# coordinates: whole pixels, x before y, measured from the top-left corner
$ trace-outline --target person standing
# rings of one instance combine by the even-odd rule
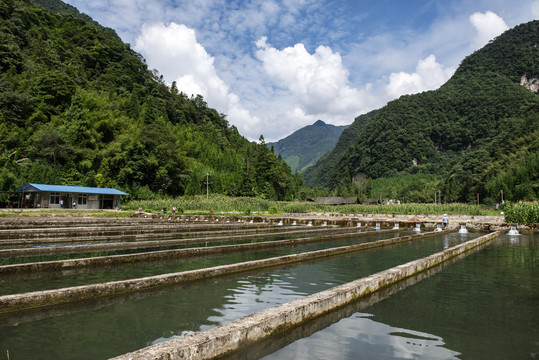
[[[172,211],[173,215],[175,215],[176,209],[175,205],[174,207],[173,205]]]
[[[446,229],[448,225],[448,218],[447,214],[444,214],[442,218],[443,228]]]

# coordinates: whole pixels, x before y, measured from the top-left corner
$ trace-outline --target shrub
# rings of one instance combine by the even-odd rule
[[[539,203],[519,203],[515,204],[508,204],[504,206],[504,211],[506,222],[513,223],[539,223]]]

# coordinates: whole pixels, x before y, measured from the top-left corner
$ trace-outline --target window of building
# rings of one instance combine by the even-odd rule
[[[52,205],[59,205],[60,203],[60,193],[58,192],[51,192],[50,194],[50,198],[49,203]]]
[[[79,194],[78,197],[78,205],[87,205],[88,194]]]

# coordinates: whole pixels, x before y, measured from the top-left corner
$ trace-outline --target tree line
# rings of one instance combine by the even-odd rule
[[[348,130],[356,129],[352,137],[345,138],[346,130],[333,152],[329,153],[305,173],[307,184],[342,194],[353,193],[365,197],[393,197],[422,202],[433,198],[434,192],[440,192],[444,202],[476,202],[477,198],[486,203],[500,201],[502,190],[506,200],[537,200],[539,196],[539,95],[519,84],[522,78],[539,79],[539,51],[536,44],[539,34],[539,21],[533,21],[508,31],[464,60],[451,79],[438,90],[403,96],[375,112],[358,117]],[[391,179],[391,189],[384,185],[384,179]]]
[[[202,194],[206,188],[206,174],[210,174],[210,191],[235,196],[261,196],[277,200],[294,199],[302,190],[302,178],[292,173],[284,161],[272,153],[263,142],[249,142],[227,121],[226,116],[209,107],[202,96],[187,96],[173,82],[169,87],[156,70],[149,70],[143,58],[120,40],[113,30],[104,28],[78,13],[75,8],[55,0],[40,0],[40,4],[54,10],[50,11],[30,1],[16,0],[2,0],[0,7],[0,190],[13,190],[29,182],[85,186],[116,187],[128,192],[132,198],[145,198]]]

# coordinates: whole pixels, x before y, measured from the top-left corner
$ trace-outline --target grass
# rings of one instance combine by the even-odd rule
[[[487,215],[500,215],[499,211],[475,205],[461,204],[445,204],[441,205],[427,204],[416,204],[370,205],[355,205],[333,206],[318,204],[311,202],[288,202],[274,201],[258,198],[243,198],[215,195],[207,199],[203,196],[191,197],[185,197],[173,199],[132,201],[122,206],[123,210],[137,211],[140,207],[145,211],[171,213],[174,205],[177,209],[177,213],[195,213],[203,215],[212,212],[216,214],[221,213],[239,213],[244,214],[261,213],[273,215],[285,213],[341,213],[345,214],[360,213],[385,214],[442,214]]]
[[[5,217],[31,217],[52,216],[75,217],[132,217],[132,212],[122,211],[100,210],[94,210],[66,209],[62,210],[40,209],[0,209],[0,218]]]
[[[68,209],[70,210],[52,210],[48,209],[34,210],[6,209],[0,212],[0,217],[17,216],[60,216],[129,217],[140,208],[146,212],[171,214],[174,205],[177,209],[176,213],[207,215],[211,213],[218,214],[228,214],[233,213],[245,215],[278,215],[288,213],[306,214],[311,213],[330,213],[353,214],[367,213],[372,214],[400,214],[409,215],[438,214],[487,215],[500,215],[499,210],[490,209],[475,205],[461,204],[457,203],[440,205],[411,203],[407,204],[377,205],[355,205],[333,206],[318,204],[311,202],[293,202],[275,201],[258,198],[230,197],[219,195],[212,195],[207,200],[205,196],[183,197],[172,199],[146,200],[133,200],[122,204],[122,211]]]

